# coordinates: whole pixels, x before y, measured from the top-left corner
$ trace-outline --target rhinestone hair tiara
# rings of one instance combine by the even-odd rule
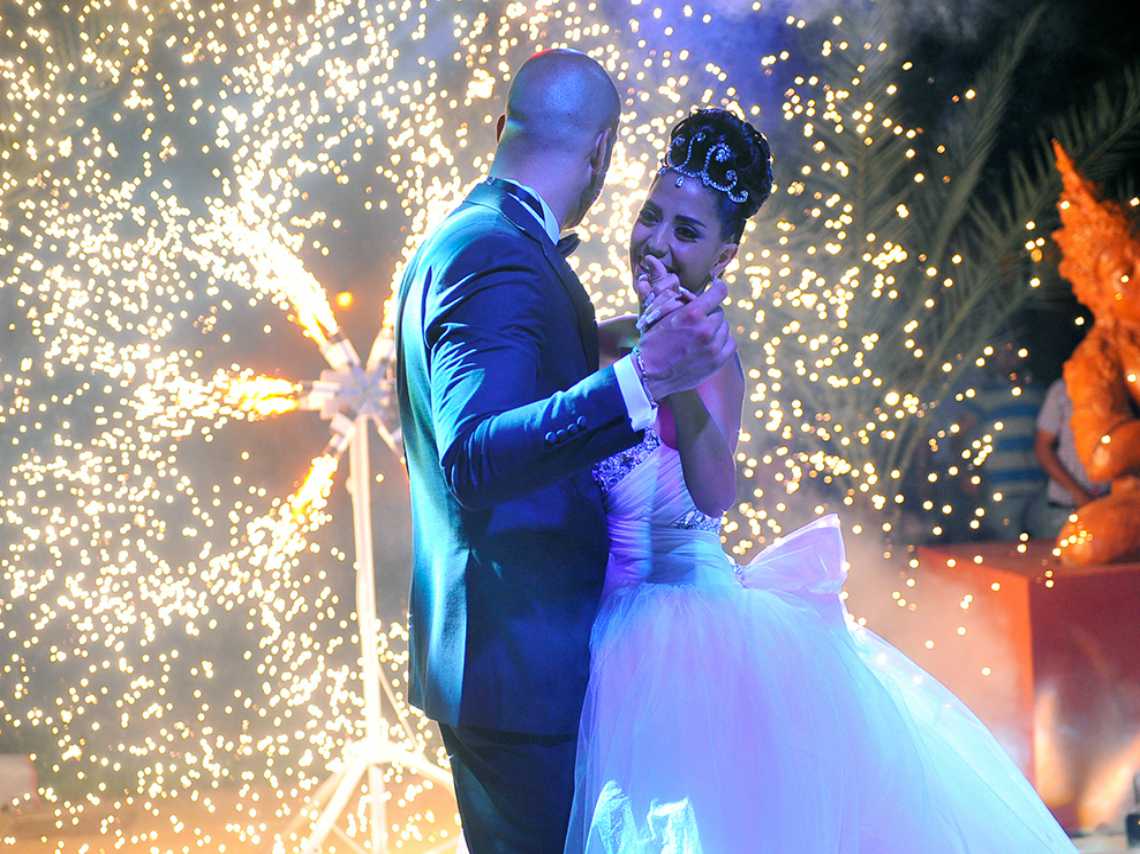
[[[675,162],[674,151],[685,145],[685,136],[680,136],[674,139],[658,171],[659,175],[671,170],[677,173],[675,186],[682,187],[686,177],[699,179],[704,186],[725,193],[732,202],[739,204],[744,203],[749,197],[749,191],[745,189],[737,190],[738,182],[738,175],[735,169],[728,169],[725,173],[725,182],[718,182],[709,174],[709,166],[714,160],[718,163],[725,163],[731,159],[732,151],[726,143],[720,142],[710,147],[701,170],[686,168],[684,164],[689,162],[695,144],[706,138],[706,130],[700,130],[689,140],[685,156],[680,162]]]

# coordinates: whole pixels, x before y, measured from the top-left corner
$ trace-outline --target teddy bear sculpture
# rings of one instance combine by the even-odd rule
[[[1075,297],[1092,312],[1095,324],[1064,366],[1064,377],[1073,406],[1072,426],[1077,452],[1092,481],[1111,482],[1111,493],[1078,508],[1060,532],[1057,544],[1065,565],[1084,566],[1140,559],[1140,240],[1123,208],[1099,197],[1096,187],[1079,173],[1063,148],[1056,142],[1052,144],[1064,185],[1059,206],[1062,227],[1052,234],[1063,255],[1059,271],[1072,285]]]

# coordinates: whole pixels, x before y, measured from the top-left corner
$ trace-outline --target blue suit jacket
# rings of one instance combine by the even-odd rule
[[[411,489],[414,559],[409,620],[411,701],[441,723],[537,734],[575,734],[588,672],[588,640],[601,589],[608,546],[601,497],[590,475],[591,464],[637,442],[612,368],[598,372],[597,331],[593,308],[582,286],[539,225],[499,180],[483,181],[418,250],[404,272],[398,297],[398,391]]]

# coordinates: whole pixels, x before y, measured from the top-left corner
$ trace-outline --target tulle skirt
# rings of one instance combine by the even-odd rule
[[[591,676],[583,713],[567,852],[674,852],[806,854],[928,854],[932,852],[983,852],[989,854],[1075,850],[1025,778],[978,719],[945,688],[873,632],[850,625],[838,594],[842,584],[842,543],[820,521],[766,552],[748,567],[735,567],[722,555],[709,553],[701,583],[634,583],[607,592],[593,632]]]

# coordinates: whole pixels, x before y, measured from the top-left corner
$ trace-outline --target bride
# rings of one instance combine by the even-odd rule
[[[736,566],[721,550],[718,521],[735,496],[733,459],[746,383],[737,361],[696,390],[662,400],[656,425],[640,444],[599,464],[593,473],[604,495],[611,543],[602,602],[592,633],[590,678],[580,727],[574,800],[565,851],[814,854],[903,854],[1073,851],[1073,847],[1033,790],[987,730],[961,702],[888,643],[849,622],[840,595],[846,568],[838,518],[827,515],[776,542],[746,566]],[[723,271],[735,254],[746,223],[771,192],[768,142],[751,125],[723,110],[698,110],[673,128],[669,148],[633,230],[629,256],[643,303],[641,316],[615,319],[600,328],[603,358],[613,359],[636,343],[638,330],[663,321]]]

